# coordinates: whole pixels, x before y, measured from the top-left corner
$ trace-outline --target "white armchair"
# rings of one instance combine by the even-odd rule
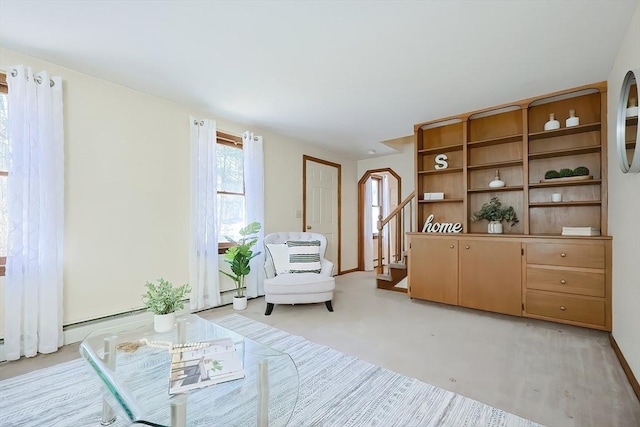
[[[296,304],[324,302],[329,312],[333,311],[332,303],[335,280],[333,276],[333,263],[324,258],[327,244],[326,238],[322,234],[302,232],[281,232],[267,235],[264,239],[265,249],[265,279],[264,284],[266,307],[265,315],[270,315],[275,304]],[[320,264],[319,272],[290,272],[296,268],[294,264],[289,264],[289,248],[286,242],[311,242],[319,240],[319,258]]]

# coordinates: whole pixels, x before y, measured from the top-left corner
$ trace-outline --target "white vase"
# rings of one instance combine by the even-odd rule
[[[175,317],[175,312],[167,314],[161,315],[154,315],[154,330],[159,333],[171,331],[174,327],[176,318]]]
[[[545,131],[559,129],[560,127],[560,123],[559,121],[555,119],[555,117],[554,113],[551,113],[548,121],[545,123],[544,128]]]
[[[570,110],[570,116],[566,121],[566,127],[571,127],[580,125],[579,124],[579,117],[576,117],[575,114],[575,110]]]
[[[247,307],[247,298],[246,296],[240,297],[234,296],[233,301],[233,306],[234,310],[245,310]]]
[[[504,181],[501,180],[499,175],[499,171],[497,170],[495,171],[494,180],[489,183],[489,187],[492,188],[497,188],[504,187],[505,185]]]
[[[502,234],[503,232],[503,227],[501,222],[499,221],[490,221],[488,225],[488,233],[491,234]]]

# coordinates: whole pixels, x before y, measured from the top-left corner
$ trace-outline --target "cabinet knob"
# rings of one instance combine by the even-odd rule
[[[566,307],[564,306],[560,306],[560,310],[563,311],[567,310],[566,309]]]
[[[561,253],[561,255],[560,256],[564,258],[565,256],[566,258],[566,253]]]
[[[566,280],[562,279],[560,281],[561,284],[566,284]]]
[[[454,249],[455,246],[453,245],[448,246],[451,248],[449,249]]]
[[[465,249],[470,249],[470,246],[469,245],[465,245]]]

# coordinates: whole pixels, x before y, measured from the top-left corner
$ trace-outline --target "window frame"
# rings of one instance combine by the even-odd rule
[[[219,131],[216,131],[216,144],[220,144],[236,148],[242,150],[243,148],[243,144],[242,137],[237,136],[227,133]],[[232,247],[237,245],[230,242],[218,242],[218,254],[224,254],[228,248]],[[221,191],[216,190],[216,194],[236,195],[240,195],[245,197],[245,189],[244,176],[243,178],[243,189],[242,193],[235,192]],[[246,197],[245,200],[246,203]]]
[[[4,94],[8,94],[8,86],[6,77],[6,73],[0,72],[0,93]],[[0,277],[5,276],[6,272],[6,256],[2,256],[4,257],[0,257]],[[0,176],[8,176],[8,171],[0,171]]]

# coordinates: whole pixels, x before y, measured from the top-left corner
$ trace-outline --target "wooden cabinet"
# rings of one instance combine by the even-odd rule
[[[440,239],[430,242],[425,239],[411,239],[409,252],[408,273],[409,278],[408,293],[410,297],[455,305],[458,303],[458,239]]]
[[[415,125],[416,215],[419,230],[432,214],[432,223],[461,223],[462,234],[410,233],[409,270],[409,296],[418,298],[513,315],[533,317],[611,331],[611,240],[607,235],[607,89],[605,81]],[[471,216],[493,197],[514,208],[520,221],[512,227],[505,223],[503,235],[488,234],[486,221],[471,222]],[[602,237],[575,237],[561,236],[564,226],[599,228]],[[549,170],[575,169],[581,166],[589,168],[589,176],[552,179],[546,176]],[[544,131],[551,114],[560,122],[560,129]],[[579,118],[579,125],[566,127],[566,122],[572,109]],[[490,188],[496,169],[505,185],[498,188]],[[423,193],[444,193],[443,200],[428,200]],[[628,129],[637,126],[637,120],[627,122]],[[561,201],[552,201],[552,194],[560,194]]]
[[[410,297],[495,312],[520,316],[522,300],[521,293],[521,245],[519,241],[499,241],[482,238],[469,239],[421,234],[409,234],[409,289],[408,293]]]
[[[556,239],[544,242],[530,242],[524,244],[525,260],[523,267],[526,273],[524,292],[524,316],[556,321],[605,330],[611,330],[611,241],[607,239],[578,239],[570,241]]]
[[[459,304],[466,307],[519,316],[522,314],[521,257],[521,243],[517,241],[500,241],[485,239],[470,240],[460,240],[459,262],[460,268],[460,293]]]

